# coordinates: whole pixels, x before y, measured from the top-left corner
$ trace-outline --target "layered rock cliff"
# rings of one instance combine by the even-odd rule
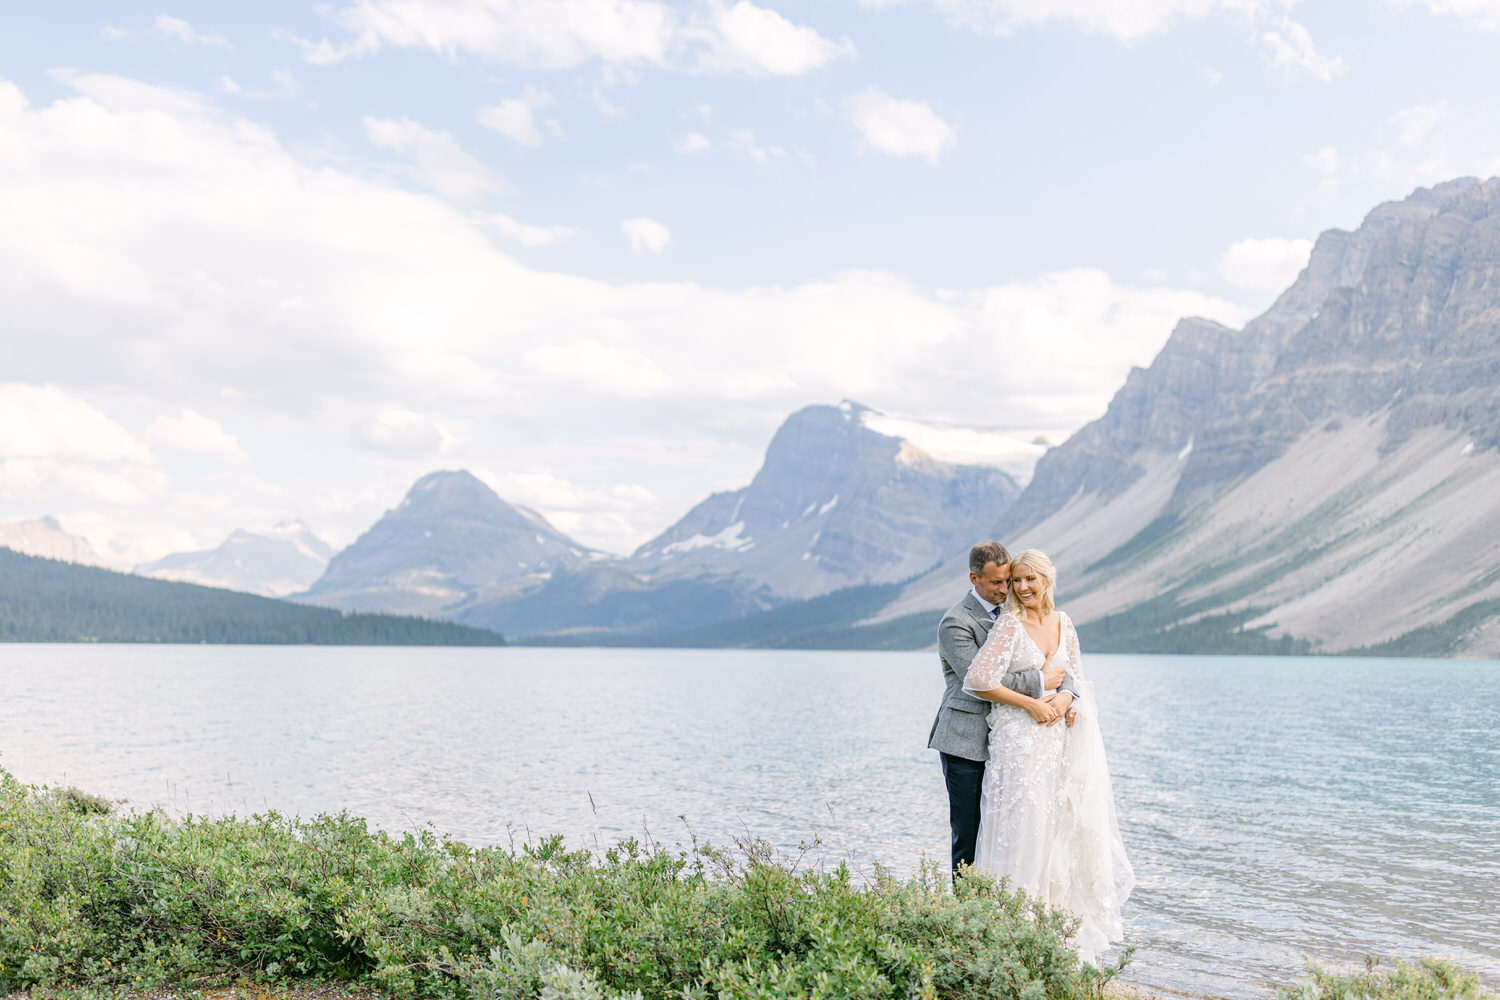
[[[1025,493],[998,521],[997,532],[1014,546],[1043,547],[1060,566],[1062,596],[1085,631],[1112,648],[1425,652],[1500,655],[1500,452],[1500,179],[1452,181],[1373,210],[1356,232],[1329,231],[1318,240],[1306,269],[1268,312],[1237,332],[1202,320],[1183,320],[1150,368],[1133,371],[1104,416],[1043,457]],[[950,602],[962,572],[957,555],[875,616],[886,621]]]

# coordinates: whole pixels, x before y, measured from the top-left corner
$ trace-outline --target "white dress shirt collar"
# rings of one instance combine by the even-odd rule
[[[971,586],[971,593],[984,609],[989,614],[994,617],[995,610],[999,605],[994,604],[986,600],[978,594],[976,589]]]

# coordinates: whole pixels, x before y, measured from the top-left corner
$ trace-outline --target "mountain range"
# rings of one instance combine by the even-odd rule
[[[343,609],[425,615],[494,630],[531,642],[920,648],[931,644],[937,617],[967,589],[965,555],[970,542],[987,537],[1047,551],[1060,569],[1059,597],[1093,650],[1166,652],[1295,652],[1500,656],[1500,212],[1500,179],[1453,181],[1374,208],[1356,230],[1324,232],[1300,275],[1267,311],[1237,330],[1200,318],[1182,319],[1150,366],[1132,370],[1101,417],[1042,454],[1024,488],[1001,465],[941,456],[914,443],[920,427],[848,401],[799,409],[771,437],[760,471],[741,489],[711,495],[627,557],[594,552],[461,469],[430,473],[315,578],[304,560],[300,601]],[[162,560],[139,570],[248,587],[228,571],[260,542],[236,532],[220,549]],[[39,534],[63,546],[54,520]]]
[[[902,438],[871,428],[883,415],[849,400],[836,406],[810,406],[791,415],[771,439],[762,468],[744,489],[711,496],[626,558],[591,551],[556,530],[538,513],[508,504],[466,470],[438,471],[420,479],[399,504],[331,562],[325,575],[297,599],[344,609],[431,615],[519,636],[598,641],[669,633],[725,622],[849,587],[901,583],[932,567],[979,531],[1020,492],[1013,478],[998,468],[944,462]]]
[[[319,538],[302,521],[288,521],[262,532],[235,530],[215,549],[174,554],[134,567],[135,574],[162,579],[241,591],[271,597],[280,597],[303,591],[322,577],[334,553],[331,547]]]

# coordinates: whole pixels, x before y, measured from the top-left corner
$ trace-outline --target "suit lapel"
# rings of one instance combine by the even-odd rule
[[[981,646],[986,639],[994,621],[975,595],[971,592],[966,597],[963,603],[974,620]]]

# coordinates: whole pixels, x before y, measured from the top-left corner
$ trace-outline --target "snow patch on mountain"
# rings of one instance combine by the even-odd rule
[[[751,547],[755,544],[752,538],[741,537],[745,529],[744,521],[736,521],[713,535],[696,534],[684,540],[668,544],[660,550],[660,555],[667,556],[703,548],[718,548],[733,551],[742,551]]]
[[[927,421],[866,409],[857,411],[863,425],[880,434],[903,439],[928,456],[952,464],[988,466],[1001,469],[1023,484],[1029,479],[1036,463],[1049,447],[1066,439],[1067,431],[968,426]],[[914,454],[903,450],[901,460],[909,464]]]

